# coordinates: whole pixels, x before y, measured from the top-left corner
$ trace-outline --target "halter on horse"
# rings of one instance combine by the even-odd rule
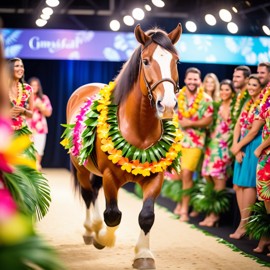
[[[155,269],[154,257],[149,247],[149,240],[150,230],[154,222],[154,203],[161,190],[165,169],[179,169],[180,144],[181,136],[177,121],[177,104],[176,93],[178,89],[177,51],[173,45],[178,41],[182,32],[180,23],[173,31],[168,34],[160,29],[154,29],[145,33],[138,25],[135,29],[135,36],[140,45],[125,64],[113,83],[108,85],[98,84],[88,84],[81,87],[74,92],[67,103],[67,128],[63,135],[64,139],[62,143],[69,151],[74,170],[75,184],[79,187],[87,208],[84,226],[86,230],[84,237],[85,243],[89,244],[93,242],[94,246],[100,249],[106,246],[113,246],[115,242],[115,232],[121,220],[121,213],[118,208],[117,199],[118,189],[128,182],[138,183],[141,187],[143,192],[143,206],[139,216],[139,223],[141,231],[135,250],[135,255],[133,267],[137,269]],[[97,200],[98,193],[101,186],[103,186],[106,203],[104,214],[105,226],[98,209]],[[90,213],[90,204],[93,204],[93,213]]]

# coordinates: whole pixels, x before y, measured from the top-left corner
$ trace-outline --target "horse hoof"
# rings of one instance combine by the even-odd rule
[[[93,243],[94,247],[100,250],[104,248],[106,247],[102,245],[97,242],[98,241],[93,240]]]
[[[155,264],[155,263],[154,259],[150,258],[137,258],[139,259],[135,259],[133,264],[133,268],[142,270],[143,269],[156,269]]]
[[[87,245],[91,245],[93,242],[93,237],[91,236],[83,236],[84,243]]]

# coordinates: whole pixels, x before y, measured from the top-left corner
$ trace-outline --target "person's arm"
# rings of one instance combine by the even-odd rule
[[[179,120],[180,125],[184,128],[202,128],[206,127],[212,123],[213,118],[214,117],[210,116],[194,121],[193,121],[187,118],[183,118],[182,120]]]
[[[28,100],[29,104],[28,108],[24,108],[24,112],[23,113],[26,117],[31,118],[32,118],[33,114],[33,107],[34,109],[33,100],[33,94],[31,93],[29,98]]]
[[[240,123],[240,119],[239,117],[235,125],[233,132],[233,146],[237,144],[241,133]]]
[[[269,146],[270,146],[270,135],[266,140],[261,143],[255,150],[254,153],[257,158],[261,155],[262,151]]]
[[[37,105],[38,108],[42,114],[43,115],[46,117],[50,117],[52,113],[52,107],[50,101],[48,97],[44,95],[43,98],[43,100],[38,104]]]
[[[241,139],[238,143],[232,146],[231,151],[234,155],[241,150],[242,147],[246,145],[254,139],[265,122],[262,120],[256,120],[252,123],[252,127],[251,128],[245,137]]]

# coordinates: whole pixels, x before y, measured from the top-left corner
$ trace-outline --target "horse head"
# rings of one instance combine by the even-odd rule
[[[143,95],[148,95],[151,103],[156,109],[158,118],[163,119],[172,118],[174,113],[177,113],[178,106],[177,101],[176,94],[179,88],[178,83],[178,76],[177,63],[179,59],[177,52],[173,44],[177,42],[181,36],[182,30],[181,23],[176,28],[168,34],[160,29],[156,29],[145,32],[141,29],[140,25],[137,25],[134,32],[137,40],[141,45],[140,74],[140,85]]]

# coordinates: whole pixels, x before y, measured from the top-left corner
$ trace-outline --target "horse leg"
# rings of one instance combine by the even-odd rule
[[[140,183],[143,191],[144,199],[143,206],[141,211],[139,215],[139,223],[141,230],[137,243],[135,247],[135,256],[133,264],[133,268],[138,269],[155,269],[155,260],[153,255],[150,249],[150,231],[155,219],[154,206],[156,198],[159,195],[163,181],[163,177],[158,177],[150,181],[145,182],[144,184]]]
[[[114,246],[116,237],[115,236],[115,232],[117,229],[119,224],[120,224],[122,213],[119,211],[117,201],[117,197],[119,186],[117,186],[116,181],[113,180],[111,174],[110,175],[109,173],[110,177],[106,176],[106,174],[103,174],[103,186],[106,203],[106,208],[104,212],[104,221],[106,225],[106,226],[101,229],[96,235],[95,241],[100,245],[110,247]]]
[[[84,223],[85,231],[83,237],[85,244],[92,244],[93,236],[93,232],[98,232],[102,227],[102,218],[100,213],[98,203],[98,199],[97,201],[99,191],[102,185],[102,178],[98,176],[92,174],[90,179],[92,188],[91,190],[81,187],[81,194],[84,200],[86,207],[86,218]],[[91,205],[92,203],[93,208],[91,212]],[[91,219],[91,215],[92,213],[92,217]]]

